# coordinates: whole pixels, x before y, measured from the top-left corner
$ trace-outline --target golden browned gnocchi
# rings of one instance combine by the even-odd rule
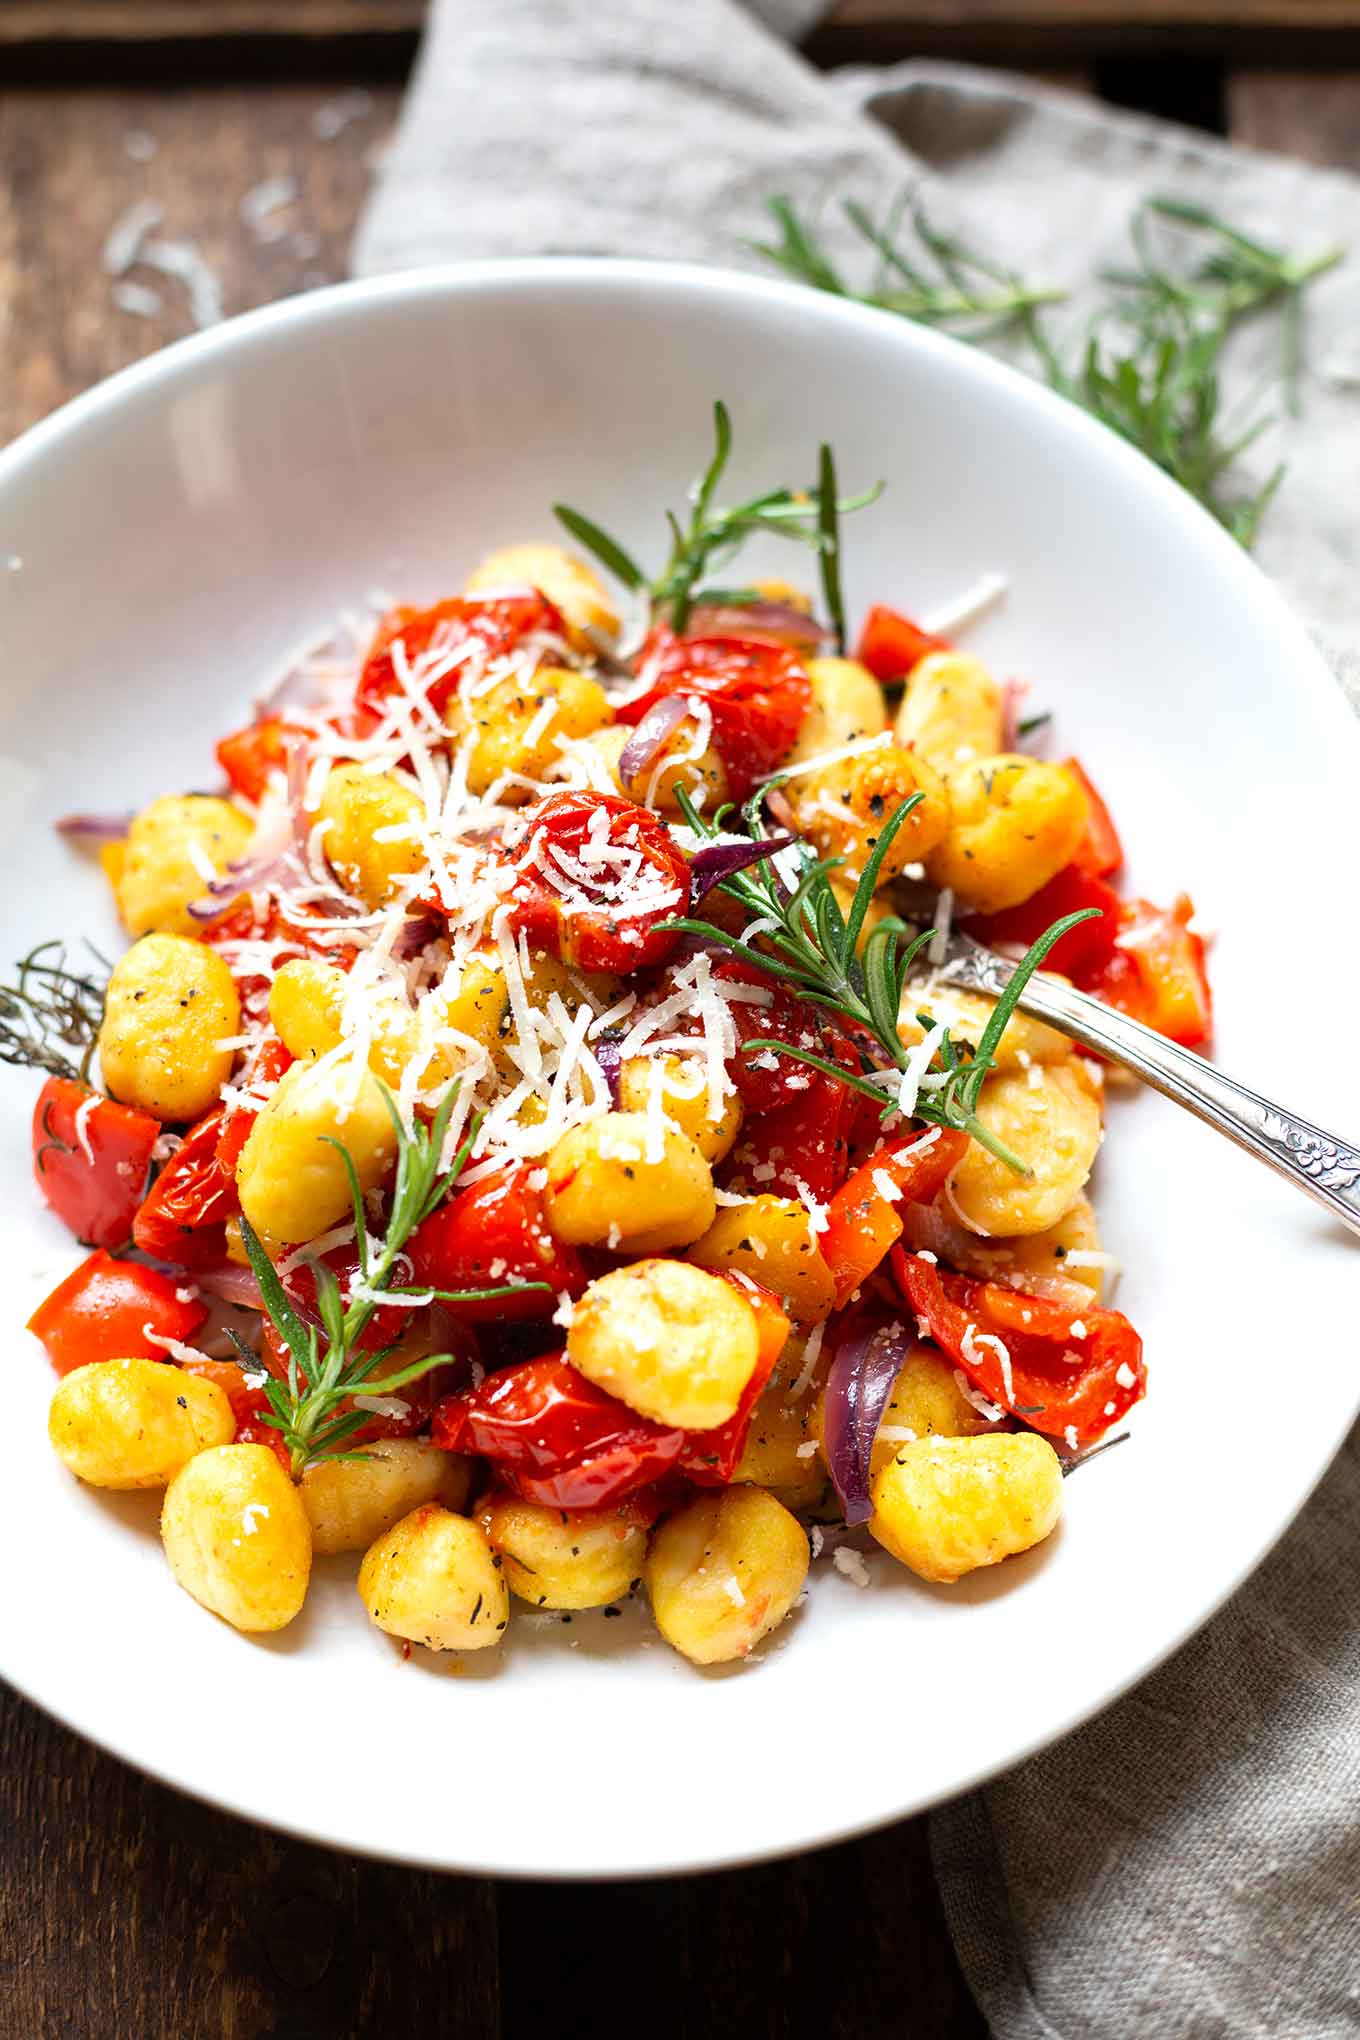
[[[88,1363],[66,1375],[57,1388],[49,1411],[48,1432],[53,1448],[70,1471],[89,1484],[117,1490],[165,1487],[197,1452],[233,1441],[237,1424],[222,1388],[169,1364],[137,1357]]]
[[[920,802],[897,831],[881,867],[879,883],[886,884],[911,864],[926,858],[944,842],[951,827],[950,793],[926,759],[893,743],[883,743],[791,781],[787,790],[796,826],[815,847],[819,855],[844,859],[844,878],[857,881],[878,842],[885,820],[904,802],[920,794]]]
[[[916,748],[946,779],[975,758],[993,756],[1001,751],[1003,736],[1003,695],[1001,687],[979,661],[955,650],[928,653],[910,672],[894,726],[898,742]]]
[[[735,1090],[728,1090],[717,1118],[711,1117],[708,1076],[703,1064],[696,1058],[668,1055],[630,1058],[620,1068],[619,1099],[623,1111],[645,1116],[657,1101],[672,1129],[690,1139],[710,1166],[723,1160],[734,1145],[742,1120],[741,1100]]]
[[[389,1104],[375,1078],[350,1059],[293,1064],[255,1120],[237,1164],[236,1179],[242,1212],[264,1242],[275,1245],[304,1243],[320,1235],[349,1212],[353,1201],[344,1157],[334,1142],[341,1142],[365,1192],[382,1184],[396,1156],[397,1136]]]
[[[190,904],[205,900],[210,886],[244,855],[253,831],[249,819],[225,800],[201,794],[159,798],[137,815],[130,826],[114,882],[115,896],[124,926],[133,937],[154,933],[197,935],[203,926],[189,911]],[[229,896],[221,901],[224,913],[233,903]]]
[[[241,1015],[240,1001],[230,970],[219,955],[202,942],[175,933],[145,935],[120,959],[110,978],[99,1039],[100,1068],[111,1095],[162,1120],[181,1122],[196,1119],[212,1108],[232,1070]]]
[[[962,1225],[988,1237],[1045,1233],[1074,1207],[1089,1177],[1101,1140],[1101,1098],[1078,1057],[1055,1066],[997,1072],[982,1084],[977,1110],[978,1120],[1026,1167],[1023,1175],[978,1142],[972,1141],[949,1180],[947,1206]]]
[[[909,980],[904,989],[899,1015],[899,1036],[910,1047],[924,1038],[925,1027],[920,1016],[924,1014],[930,1024],[946,1023],[952,1040],[976,1049],[994,1009],[995,1001],[935,978]],[[993,1052],[993,1065],[997,1070],[1026,1069],[1032,1064],[1050,1065],[1065,1061],[1072,1053],[1072,1042],[1053,1027],[1017,1010],[1010,1017]]]
[[[595,570],[563,549],[553,544],[522,544],[499,548],[482,561],[465,584],[465,594],[497,593],[527,587],[537,588],[559,610],[567,626],[570,641],[577,650],[591,650],[596,636],[611,637],[618,631],[619,619]]]
[[[393,897],[403,881],[423,871],[428,857],[418,833],[425,820],[425,807],[415,790],[388,773],[373,773],[357,765],[336,765],[327,776],[316,815],[322,850],[333,870],[370,907],[380,907]]]
[[[473,956],[457,972],[454,984],[429,989],[414,1006],[396,991],[374,997],[367,1010],[368,1067],[375,1076],[396,1090],[414,1063],[419,1074],[418,1090],[423,1093],[447,1084],[465,1065],[470,1051],[480,1046],[489,1054],[498,1047],[508,996],[504,975],[497,963]],[[278,970],[269,994],[269,1017],[281,1040],[296,1059],[316,1061],[339,1048],[343,1039],[343,1010],[346,976],[338,967],[312,957],[289,960]],[[446,1037],[450,1028],[461,1038],[453,1044]]]
[[[758,1360],[758,1334],[755,1313],[734,1286],[685,1262],[650,1258],[607,1273],[592,1282],[574,1309],[567,1337],[568,1358],[593,1382],[659,1424],[706,1431],[731,1419]]]
[[[514,674],[490,689],[469,699],[459,693],[451,701],[445,720],[452,744],[464,748],[467,784],[473,793],[482,794],[510,774],[528,782],[540,779],[558,762],[562,740],[582,740],[612,722],[610,702],[598,682],[573,669],[540,667],[529,680]],[[532,785],[504,785],[501,798],[514,805],[533,797]]]
[[[835,1300],[835,1282],[823,1256],[809,1211],[799,1202],[762,1193],[719,1211],[710,1226],[689,1250],[687,1258],[697,1266],[743,1274],[772,1291],[797,1323],[814,1323],[829,1315]]]
[[[644,1575],[657,1627],[666,1641],[695,1664],[708,1665],[743,1657],[784,1620],[801,1594],[809,1565],[809,1540],[797,1520],[774,1496],[757,1487],[736,1487],[698,1498],[665,1520],[653,1534]]]
[[[487,1499],[477,1516],[493,1551],[500,1556],[507,1585],[517,1597],[538,1607],[570,1611],[608,1605],[625,1596],[640,1579],[647,1546],[646,1532],[626,1508],[559,1509],[498,1492]]]
[[[364,1550],[422,1503],[437,1502],[456,1512],[465,1508],[470,1484],[468,1461],[420,1439],[393,1439],[366,1443],[359,1458],[322,1460],[304,1470],[298,1489],[311,1527],[313,1553],[320,1556]]]
[[[695,1142],[682,1133],[656,1130],[643,1113],[613,1110],[566,1133],[547,1157],[547,1208],[550,1227],[557,1238],[568,1244],[592,1244],[646,1254],[689,1244],[706,1231],[713,1218],[715,1207],[711,1167]]]
[[[790,756],[793,762],[803,762],[858,740],[882,734],[889,724],[883,690],[870,672],[855,660],[835,657],[808,659],[805,667],[811,686],[811,706]]]
[[[436,1650],[485,1648],[499,1643],[508,1623],[509,1611],[507,1587],[483,1528],[477,1523],[432,1501],[415,1509],[380,1536],[364,1556],[358,1575],[358,1592],[374,1624],[386,1633]]]
[[[1074,775],[1063,766],[1019,755],[1001,754],[970,761],[949,778],[952,809],[948,828],[923,854],[929,880],[952,891],[960,904],[984,914],[1019,905],[1047,884],[1072,858],[1086,830],[1089,808],[1086,794]]]
[[[170,1567],[179,1585],[210,1611],[243,1632],[271,1632],[285,1627],[302,1608],[310,1576],[312,1549],[309,1521],[299,1494],[269,1446],[253,1442],[218,1444],[193,1456],[169,1484],[161,1513],[161,1535]]]
[[[996,1564],[1045,1540],[1057,1525],[1062,1507],[1062,1473],[1059,1458],[1049,1442],[1029,1432],[981,1437],[935,1437],[904,1444],[873,1479],[870,1530],[881,1545],[923,1580],[950,1583],[980,1567]]]

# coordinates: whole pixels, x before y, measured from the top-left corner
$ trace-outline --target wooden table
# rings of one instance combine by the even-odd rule
[[[924,1821],[908,1821],[865,1841],[763,1869],[652,1885],[559,1887],[441,1878],[343,1857],[208,1811],[107,1758],[0,1691],[5,1780],[0,1800],[0,2039],[175,2040],[448,2032],[466,2040],[557,2034],[744,2035],[976,2040],[985,2032],[957,1969],[930,1873]],[[166,206],[165,233],[194,239],[236,313],[345,270],[349,233],[396,108],[419,17],[413,0],[0,0],[0,444],[81,389],[192,327],[181,289],[168,283],[156,318],[114,308],[100,254],[111,225],[134,200],[154,195]],[[826,63],[936,53],[1038,68],[1084,90],[1315,160],[1360,168],[1360,0],[843,0],[810,49]],[[275,176],[296,180],[296,201],[254,226],[240,215],[242,196]],[[847,1761],[857,1736],[842,1724],[823,1760],[810,1727],[809,1761]]]

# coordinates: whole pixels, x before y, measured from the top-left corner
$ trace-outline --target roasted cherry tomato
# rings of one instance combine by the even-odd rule
[[[238,1425],[237,1442],[249,1442],[242,1439],[242,1427],[256,1423],[269,1407],[264,1387],[247,1383],[245,1367],[232,1361],[203,1358],[183,1361],[184,1371],[212,1382],[226,1394]]]
[[[901,1291],[924,1328],[974,1386],[995,1405],[1074,1449],[1094,1442],[1144,1395],[1147,1381],[1140,1338],[1124,1314],[1093,1305],[1074,1312],[1057,1303],[947,1271],[897,1247],[891,1261]]]
[[[872,1102],[830,1076],[788,1059],[785,1065],[783,1102],[746,1120],[726,1173],[755,1191],[788,1198],[809,1198],[825,1204],[845,1177],[863,1101],[877,1120]],[[857,1074],[860,1067],[849,1042],[825,1029],[819,1052]],[[750,1079],[753,1057],[742,1056]],[[759,1077],[776,1074],[762,1068],[754,1073]]]
[[[281,1040],[271,1035],[263,1038],[237,1083],[238,1088],[266,1100],[294,1059]],[[226,1108],[217,1139],[216,1154],[219,1167],[234,1180],[237,1164],[258,1114],[239,1105]]]
[[[1106,804],[1078,760],[1069,757],[1064,764],[1083,787],[1088,799],[1089,815],[1086,834],[1072,861],[1095,878],[1111,878],[1121,869],[1123,861],[1122,845]]]
[[[161,1126],[153,1117],[107,1099],[75,1080],[52,1076],[44,1083],[35,1108],[32,1130],[34,1174],[45,1201],[80,1240],[94,1246],[115,1247],[128,1241]]]
[[[811,682],[799,659],[785,646],[769,637],[675,637],[665,629],[654,632],[639,665],[651,684],[641,696],[617,708],[618,720],[636,724],[654,704],[669,696],[695,697],[705,702],[712,716],[712,743],[722,759],[732,799],[744,800],[756,782],[772,774],[792,748],[811,705]]]
[[[560,1354],[523,1362],[488,1377],[481,1386],[446,1399],[434,1410],[433,1441],[447,1450],[473,1453],[489,1459],[502,1479],[524,1498],[562,1508],[597,1507],[635,1493],[672,1470],[685,1446],[687,1433],[650,1422],[587,1380]]]
[[[56,1371],[63,1375],[86,1363],[121,1358],[165,1359],[169,1348],[161,1341],[188,1342],[208,1314],[197,1298],[185,1299],[174,1280],[136,1262],[116,1260],[104,1250],[95,1251],[42,1302],[27,1324],[43,1344]]]
[[[1074,862],[1064,867],[1047,884],[1021,904],[989,915],[967,917],[961,924],[967,933],[989,947],[1008,942],[1028,947],[1057,919],[1080,909],[1096,908],[1099,917],[1081,923],[1062,936],[1047,956],[1044,967],[1062,973],[1081,986],[1090,987],[1113,953],[1120,925],[1121,902],[1109,884]]]
[[[855,656],[882,683],[901,680],[928,654],[951,649],[947,640],[927,632],[893,609],[884,605],[874,605],[865,618]]]
[[[224,1167],[218,1156],[219,1141],[227,1120],[226,1108],[219,1105],[193,1128],[157,1178],[133,1221],[133,1239],[140,1250],[155,1259],[179,1266],[202,1266],[222,1260],[225,1252],[224,1223],[240,1211],[233,1170]]]
[[[294,742],[308,742],[308,731],[279,717],[271,715],[226,736],[216,746],[217,758],[233,790],[251,803],[260,801],[274,773],[286,773],[290,747]]]
[[[822,1056],[829,1055],[821,1015],[815,1007],[799,999],[775,979],[741,961],[729,958],[716,965],[712,974],[719,984],[751,986],[763,996],[759,1002],[734,997],[727,1002],[737,1042],[737,1053],[727,1063],[727,1073],[736,1088],[748,1115],[767,1114],[793,1104],[804,1109],[814,1073],[809,1066],[771,1050],[747,1051],[746,1043],[773,1038]]]
[[[296,1261],[285,1259],[286,1272],[281,1276],[282,1286],[299,1313],[307,1322],[320,1326],[322,1322],[317,1306],[316,1276],[312,1257]],[[359,1350],[372,1351],[393,1343],[402,1336],[411,1316],[409,1308],[396,1303],[376,1307],[355,1344]],[[358,1251],[352,1245],[333,1248],[318,1257],[335,1277],[344,1303],[348,1303],[350,1288],[359,1271]],[[266,1339],[273,1337],[273,1329],[266,1319]]]
[[[1188,926],[1194,911],[1191,900],[1182,894],[1171,909],[1160,909],[1141,899],[1121,903],[1118,942],[1100,972],[1085,981],[1086,987],[1102,1000],[1185,1046],[1205,1044],[1212,1032],[1212,998],[1205,964],[1205,941]]]
[[[539,1171],[528,1165],[502,1173],[449,1196],[413,1235],[406,1248],[412,1267],[411,1285],[455,1292],[519,1283],[545,1283],[549,1287],[484,1302],[449,1305],[456,1316],[469,1322],[550,1317],[557,1308],[560,1292],[579,1297],[588,1280],[585,1264],[576,1249],[555,1240],[547,1223],[543,1192],[532,1184]]]
[[[408,672],[417,672],[416,687],[433,712],[440,715],[458,686],[463,660],[455,660],[441,671],[445,658],[468,646],[468,657],[479,659],[509,655],[532,632],[564,637],[565,626],[559,610],[536,589],[485,598],[450,598],[422,611],[400,606],[384,618],[365,661],[356,692],[357,733],[364,735],[386,714],[391,697],[404,692],[395,661],[404,654]],[[422,660],[433,677],[427,680],[418,671]]]
[[[836,1280],[836,1304],[841,1308],[882,1262],[903,1232],[902,1205],[931,1200],[963,1157],[969,1138],[957,1130],[936,1128],[881,1147],[857,1169],[830,1201],[826,1227],[819,1239],[821,1251]]]
[[[689,865],[662,821],[649,810],[616,796],[587,792],[565,792],[550,796],[537,807],[515,852],[516,876],[511,894],[512,924],[534,946],[586,971],[629,972],[655,965],[674,947],[675,938],[659,925],[687,912],[690,895]]]

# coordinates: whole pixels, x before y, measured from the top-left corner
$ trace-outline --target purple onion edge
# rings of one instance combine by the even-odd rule
[[[915,1340],[905,1326],[879,1326],[851,1330],[838,1347],[827,1380],[824,1422],[825,1455],[831,1480],[841,1503],[847,1527],[857,1527],[871,1516],[870,1481],[872,1446],[895,1380]]]

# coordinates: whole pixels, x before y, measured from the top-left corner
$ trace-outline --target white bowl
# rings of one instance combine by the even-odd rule
[[[810,479],[819,439],[834,442],[845,487],[887,478],[882,504],[848,522],[848,599],[928,610],[992,568],[1011,576],[1009,601],[967,640],[1056,711],[1060,750],[1080,753],[1124,829],[1136,889],[1163,898],[1186,886],[1221,936],[1213,954],[1223,1062],[1343,1130],[1360,1119],[1344,1034],[1360,985],[1341,889],[1352,870],[1356,730],[1323,664],[1266,582],[1186,496],[1077,411],[967,348],[812,292],[693,269],[571,260],[472,266],[340,288],[272,307],[166,351],[82,398],[0,457],[0,775],[9,880],[0,909],[0,960],[53,935],[117,943],[101,882],[49,830],[61,811],[130,807],[163,790],[213,783],[211,747],[290,647],[377,585],[422,600],[447,592],[490,545],[552,533],[551,500],[578,503],[652,558],[665,538],[661,519],[706,456],[712,398],[726,397],[737,428],[734,487]],[[303,1618],[275,1640],[246,1641],[174,1588],[155,1537],[155,1498],[106,1498],[68,1479],[44,1443],[50,1371],[25,1334],[8,1341],[0,1671],[45,1708],[155,1775],[238,1811],[310,1836],[412,1862],[490,1872],[579,1876],[673,1871],[789,1852],[913,1812],[1011,1764],[1105,1705],[1206,1619],[1288,1525],[1352,1421],[1360,1382],[1349,1337],[1357,1251],[1300,1196],[1150,1094],[1116,1102],[1095,1189],[1108,1244],[1126,1266],[1119,1301],[1145,1333],[1152,1389],[1129,1443],[1072,1480],[1064,1529],[1044,1550],[947,1591],[922,1586],[880,1557],[871,1592],[819,1564],[808,1604],[751,1665],[705,1676],[660,1645],[644,1614],[514,1619],[505,1649],[464,1662],[402,1657],[362,1616],[349,1563],[323,1563]],[[74,1252],[29,1181],[27,1126],[35,1080],[4,1071],[5,1303],[15,1328]]]

